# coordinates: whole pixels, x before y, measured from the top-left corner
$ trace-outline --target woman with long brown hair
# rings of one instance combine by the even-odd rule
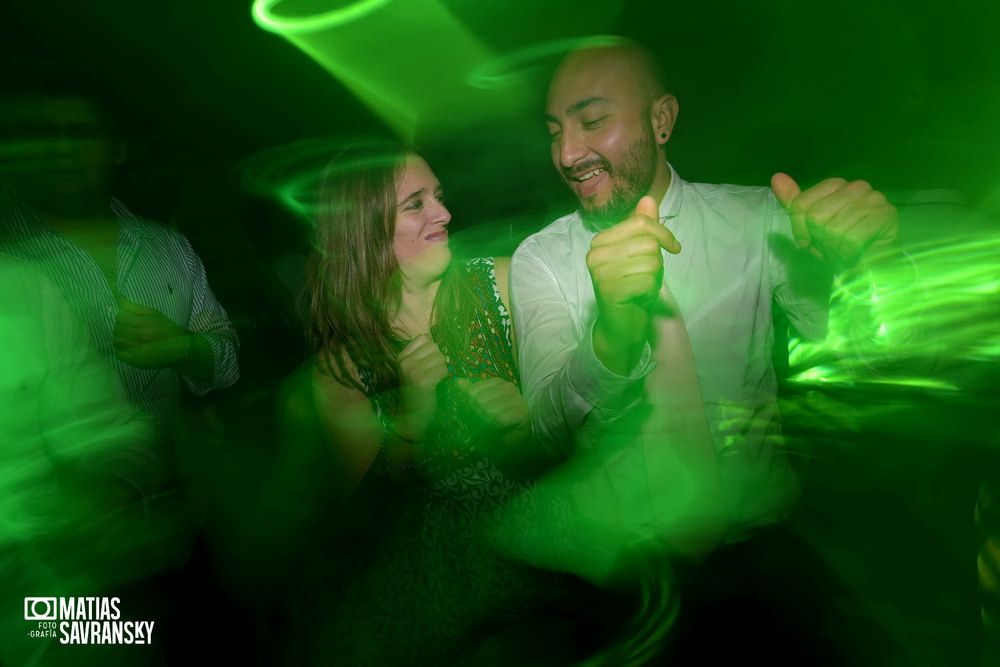
[[[338,554],[328,563],[337,602],[329,620],[319,626],[311,660],[341,664],[448,664],[512,650],[544,655],[550,648],[518,646],[520,612],[534,608],[559,587],[554,578],[517,563],[491,544],[491,530],[509,505],[522,517],[533,492],[528,473],[548,458],[532,441],[527,406],[519,394],[507,297],[507,258],[480,258],[465,262],[453,261],[447,233],[451,217],[443,202],[440,184],[423,158],[411,152],[374,152],[369,150],[335,160],[323,174],[312,256],[307,263],[307,333],[315,359],[311,369],[312,397],[324,442],[332,453],[339,478],[335,482],[342,505]]]
[[[419,468],[444,469],[469,457],[475,450],[443,452],[437,448],[442,438],[471,440],[474,431],[489,427],[502,445],[517,446],[529,438],[527,407],[517,390],[507,300],[508,258],[475,260],[466,264],[452,263],[448,234],[450,214],[442,202],[441,186],[425,161],[416,154],[370,154],[347,161],[341,160],[329,166],[324,174],[314,242],[315,250],[307,265],[308,338],[317,360],[315,376],[329,400],[353,412],[330,411],[324,425],[342,450],[345,466],[344,492],[350,494],[368,474],[391,474]],[[462,402],[475,411],[450,425],[460,432],[437,430],[433,422],[439,411],[454,410]],[[437,389],[447,377],[460,380]]]

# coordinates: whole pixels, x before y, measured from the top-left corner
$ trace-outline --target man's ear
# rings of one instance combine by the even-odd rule
[[[676,121],[679,110],[678,101],[672,94],[665,94],[653,102],[651,112],[651,117],[655,139],[659,145],[665,144],[669,139]]]
[[[118,166],[122,165],[126,161],[128,154],[128,140],[120,139],[114,142],[114,164]]]

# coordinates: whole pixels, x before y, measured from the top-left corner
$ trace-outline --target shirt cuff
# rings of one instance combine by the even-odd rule
[[[656,365],[652,357],[651,347],[647,341],[644,346],[639,360],[627,376],[619,375],[611,371],[597,358],[593,348],[593,326],[591,326],[570,360],[569,377],[574,390],[587,403],[605,420],[610,419],[638,404],[642,398],[643,381]]]
[[[223,334],[200,332],[191,332],[192,334],[200,336],[207,340],[211,348],[214,365],[213,378],[211,382],[201,381],[186,375],[181,376],[185,384],[193,395],[199,397],[206,395],[210,390],[228,387],[235,383],[238,378],[238,369],[235,362],[235,356],[230,338]],[[234,359],[231,363],[227,363],[230,358]]]

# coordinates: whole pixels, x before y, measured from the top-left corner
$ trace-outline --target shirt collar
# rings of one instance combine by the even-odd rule
[[[661,222],[675,218],[680,215],[681,206],[683,199],[683,190],[687,186],[687,182],[681,179],[671,164],[667,161],[667,166],[670,171],[671,178],[668,189],[660,203],[658,208],[659,218]],[[586,224],[582,226],[594,235],[599,231]],[[576,209],[575,216],[581,217],[580,210]]]
[[[683,199],[683,191],[687,184],[678,175],[672,165],[668,161],[667,165],[670,172],[670,183],[666,192],[658,207],[659,215],[661,221],[669,220],[679,216]]]
[[[110,204],[111,209],[118,221],[123,232],[145,239],[151,238],[147,227],[141,224],[139,218],[129,210],[121,201],[116,198],[112,198]]]

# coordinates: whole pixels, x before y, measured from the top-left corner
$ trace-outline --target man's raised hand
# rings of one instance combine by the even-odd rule
[[[827,179],[803,191],[793,178],[779,172],[772,177],[772,188],[778,200],[790,216],[793,234],[799,246],[807,249],[816,257],[838,271],[850,268],[863,257],[873,255],[897,246],[899,234],[898,212],[881,192],[875,190],[865,181],[848,181],[838,178]]]
[[[597,234],[591,242],[591,249],[587,256],[587,265],[591,274],[599,303],[610,306],[618,306],[631,303],[643,303],[658,293],[662,278],[663,264],[661,248],[673,253],[680,252],[680,245],[669,231],[659,223],[657,207],[652,197],[646,196],[639,201],[632,215],[612,227]]]
[[[594,352],[608,369],[622,375],[627,374],[636,361],[648,334],[649,313],[658,295],[663,279],[663,250],[676,254],[682,249],[673,234],[659,222],[657,204],[652,197],[646,196],[639,201],[632,215],[616,225],[597,234],[592,241],[587,257],[587,264],[593,282],[598,308],[598,321],[595,327]]]

